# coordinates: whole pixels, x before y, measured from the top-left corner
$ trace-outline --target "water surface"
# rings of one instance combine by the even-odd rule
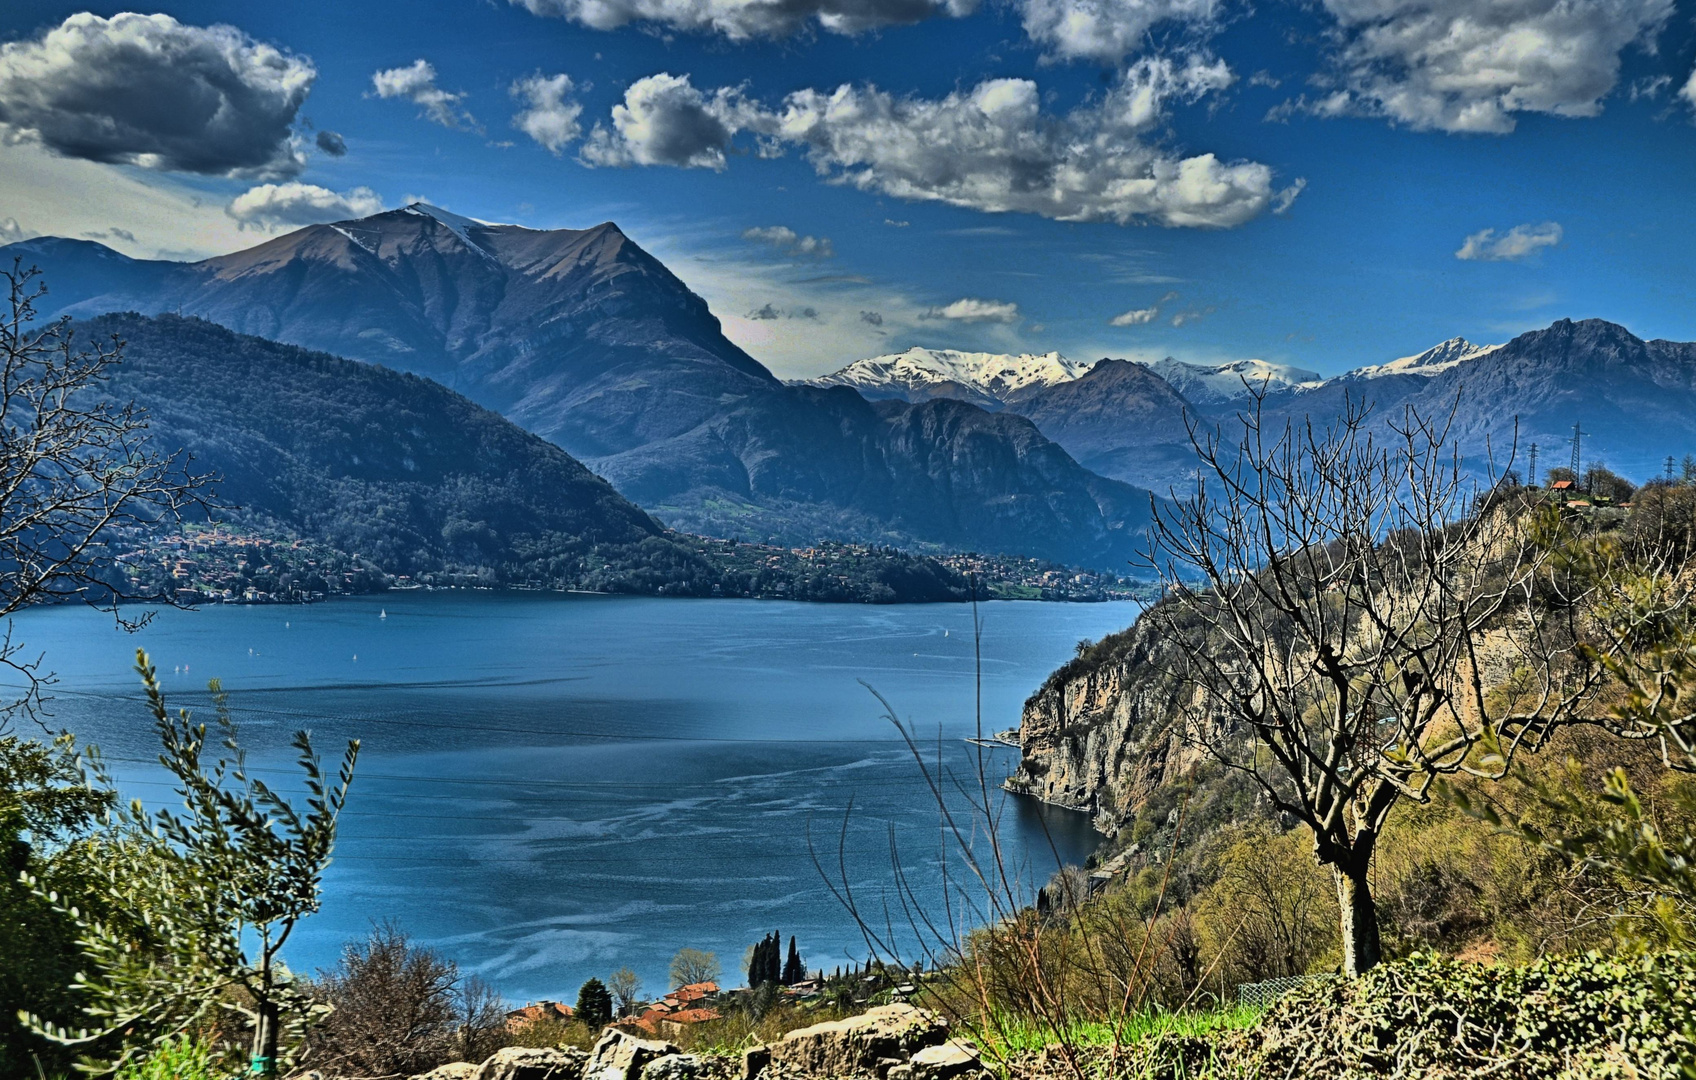
[[[653,989],[663,988],[668,957],[683,945],[716,951],[735,983],[746,946],[773,929],[798,937],[807,966],[829,968],[866,955],[862,936],[821,881],[811,850],[839,863],[880,922],[892,882],[891,832],[907,881],[932,912],[942,910],[943,874],[938,809],[919,769],[862,680],[883,694],[952,776],[971,784],[980,751],[962,741],[977,729],[971,610],[960,604],[882,607],[422,591],[334,601],[309,607],[213,607],[194,612],[164,611],[138,635],[118,633],[109,616],[71,608],[30,611],[15,630],[58,674],[53,721],[102,746],[127,794],[169,799],[131,665],[138,644],[151,652],[173,705],[204,706],[206,680],[217,676],[230,693],[242,736],[267,780],[286,779],[289,733],[306,726],[327,760],[349,736],[363,740],[358,776],[320,913],[308,921],[286,954],[297,969],[330,964],[342,942],[386,917],[488,979],[510,998],[573,997],[581,980],[627,964]],[[1137,613],[1133,604],[991,603],[982,606],[981,723],[986,733],[1016,726],[1021,702],[1079,641],[1125,627]],[[1028,881],[1046,877],[1059,856],[1080,861],[1095,843],[1083,817],[1008,798],[999,832]],[[982,751],[993,781],[1015,764],[1015,750]]]

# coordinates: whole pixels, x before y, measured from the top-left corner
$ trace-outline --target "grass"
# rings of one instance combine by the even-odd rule
[[[1239,1005],[1216,1009],[1179,1011],[1152,1010],[1127,1017],[1117,1025],[1105,1021],[1080,1019],[1070,1023],[1063,1035],[1057,1036],[1051,1030],[1024,1021],[1007,1019],[996,1025],[987,1025],[980,1035],[992,1045],[984,1047],[989,1053],[1001,1056],[1037,1050],[1061,1041],[1078,1047],[1129,1046],[1165,1035],[1200,1037],[1223,1031],[1247,1029],[1259,1021],[1264,1009]]]

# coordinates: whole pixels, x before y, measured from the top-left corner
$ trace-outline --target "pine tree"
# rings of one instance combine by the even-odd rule
[[[789,943],[788,955],[783,968],[781,981],[786,985],[794,985],[805,980],[806,976],[798,950],[796,938],[792,936]]]
[[[597,1031],[612,1020],[612,997],[604,983],[597,978],[591,977],[581,986],[575,1009],[575,1017],[586,1025],[593,1031]]]

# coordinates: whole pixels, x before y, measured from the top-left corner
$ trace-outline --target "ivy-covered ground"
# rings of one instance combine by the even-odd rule
[[[1482,966],[1427,954],[1381,965],[1357,980],[1323,976],[1284,996],[1253,1025],[1225,1025],[1205,1035],[1168,1031],[1126,1047],[1093,1046],[1083,1053],[1085,1073],[1116,1080],[1215,1078],[1219,1080],[1352,1080],[1369,1077],[1434,1080],[1489,1077],[1504,1080],[1696,1080],[1696,953],[1667,952],[1631,957],[1592,954],[1552,957],[1519,968]],[[1008,1064],[1013,1075],[1056,1077],[1077,1072],[1051,1050],[1018,1055]]]

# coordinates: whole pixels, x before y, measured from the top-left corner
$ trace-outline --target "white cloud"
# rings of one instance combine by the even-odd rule
[[[1693,70],[1691,76],[1679,91],[1679,96],[1693,107],[1696,107],[1696,70]]]
[[[1487,228],[1466,237],[1461,248],[1454,253],[1457,259],[1472,261],[1510,261],[1524,258],[1544,248],[1559,244],[1563,234],[1562,227],[1553,221],[1535,225],[1529,224],[1517,225],[1503,233]]]
[[[305,165],[291,128],[317,74],[310,60],[255,41],[232,26],[189,27],[165,15],[118,14],[110,19],[81,12],[34,38],[0,45],[0,135],[9,141],[32,141],[68,158],[208,175],[282,177],[297,174]]]
[[[297,226],[365,217],[382,211],[383,203],[380,197],[368,187],[357,187],[345,193],[338,193],[320,186],[291,181],[283,184],[261,184],[237,196],[228,206],[225,211],[242,225],[269,228],[275,226]]]
[[[979,322],[1012,323],[1019,319],[1018,305],[1014,302],[968,298],[962,298],[942,307],[930,309],[920,314],[920,319],[936,319],[975,323]]]
[[[1634,43],[1649,43],[1674,11],[1673,0],[1322,0],[1338,23],[1338,89],[1305,107],[1321,114],[1376,114],[1417,129],[1505,134],[1514,130],[1517,112],[1533,112],[1569,117],[1597,116],[1618,78],[1621,52]]]
[[[1149,31],[1159,23],[1177,22],[1201,29],[1215,23],[1218,0],[1018,0],[1024,27],[1031,40],[1045,47],[1050,58],[1070,60],[1083,59],[1115,64],[1146,47]]]
[[[1148,308],[1128,310],[1110,319],[1109,324],[1115,327],[1124,327],[1150,324],[1159,316],[1160,310],[1158,306]]]
[[[19,242],[35,235],[33,231],[22,226],[15,217],[0,217],[0,246]]]
[[[597,125],[579,157],[588,165],[660,164],[723,169],[738,132],[758,135],[762,156],[776,155],[789,146],[801,148],[818,174],[834,182],[913,201],[935,201],[988,212],[1025,212],[1065,221],[1153,221],[1169,226],[1229,227],[1248,221],[1278,200],[1285,206],[1301,187],[1273,191],[1271,168],[1255,162],[1224,162],[1211,153],[1182,158],[1144,140],[1173,100],[1192,101],[1230,85],[1233,77],[1224,62],[1194,52],[1180,58],[1155,57],[1137,61],[1103,97],[1063,115],[1043,112],[1038,84],[1026,79],[995,79],[934,99],[892,95],[873,86],[844,85],[829,93],[808,89],[789,94],[779,109],[767,109],[734,87],[706,93],[693,87],[687,76],[655,75],[635,82],[612,114],[612,129]]]
[[[627,90],[623,102],[612,107],[612,130],[598,123],[578,155],[586,166],[664,165],[722,170],[726,164],[726,154],[737,131],[762,122],[759,111],[746,100],[738,88],[721,88],[708,95],[693,87],[689,77],[662,73],[636,80]]]
[[[789,36],[814,22],[827,31],[839,34],[856,34],[887,26],[906,25],[943,15],[964,16],[976,9],[976,0],[752,0],[510,0],[537,15],[564,18],[600,30],[612,30],[633,23],[647,23],[675,30],[719,33],[733,40]]]
[[[834,256],[833,245],[828,238],[799,234],[785,226],[747,228],[740,236],[746,241],[768,245],[786,254],[818,258],[830,258]]]
[[[547,77],[539,73],[513,83],[510,89],[511,94],[524,103],[523,109],[513,117],[512,124],[556,156],[580,135],[582,130],[579,120],[582,110],[581,104],[569,97],[575,89],[573,81],[565,73]]]
[[[417,59],[411,65],[378,71],[372,75],[373,90],[380,99],[406,99],[419,107],[422,115],[433,122],[452,129],[477,129],[476,119],[460,105],[466,94],[444,91],[436,83],[437,73],[432,64],[423,59]]]

